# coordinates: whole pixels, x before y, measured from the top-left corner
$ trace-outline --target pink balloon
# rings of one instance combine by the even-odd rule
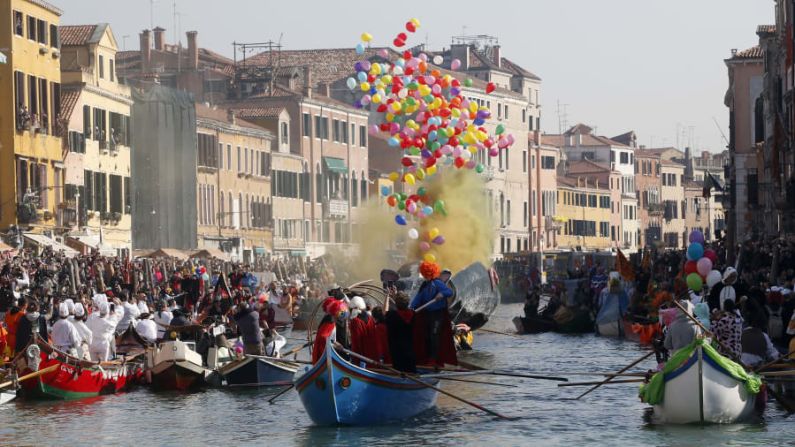
[[[708,258],[713,264],[714,265],[717,261],[718,259],[717,255],[714,250],[710,249],[706,249],[704,253],[704,257]]]
[[[711,260],[707,257],[703,257],[697,261],[697,270],[699,274],[703,277],[705,277],[709,274],[712,269],[713,264]]]
[[[427,242],[423,241],[419,243],[419,246],[420,250],[424,252],[430,250],[430,244]]]
[[[457,70],[461,65],[461,61],[458,59],[453,59],[451,63],[451,69],[453,70]]]

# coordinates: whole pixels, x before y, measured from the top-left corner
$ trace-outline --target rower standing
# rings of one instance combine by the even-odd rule
[[[452,344],[452,331],[450,327],[450,320],[447,308],[447,298],[453,297],[453,292],[439,277],[441,272],[437,264],[424,261],[420,264],[419,271],[425,280],[420,287],[417,295],[413,298],[409,307],[416,312],[421,315],[419,326],[424,337],[427,361],[438,366],[443,366],[445,359],[441,354],[443,344],[449,344],[452,349],[453,362],[455,362],[455,350]],[[451,350],[447,349],[446,353]]]

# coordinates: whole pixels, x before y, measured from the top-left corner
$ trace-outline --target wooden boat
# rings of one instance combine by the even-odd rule
[[[624,325],[622,320],[616,320],[596,325],[596,333],[601,336],[612,337],[624,337]]]
[[[202,366],[202,356],[196,352],[193,343],[179,340],[161,342],[157,347],[147,353],[147,367],[151,374],[151,382],[156,389],[184,391],[202,386],[205,382],[205,376],[209,371]]]
[[[532,334],[548,332],[552,331],[556,329],[556,323],[551,320],[539,317],[533,318],[521,317],[517,316],[512,320],[518,333],[523,334]]]
[[[153,346],[153,344],[148,342],[141,337],[135,329],[133,324],[131,323],[125,331],[116,337],[116,351],[117,355],[132,355],[144,352],[148,348]]]
[[[290,385],[297,370],[295,364],[287,363],[277,359],[269,359],[268,357],[247,355],[241,359],[235,360],[224,365],[218,371],[227,386],[279,386]]]
[[[574,311],[571,319],[563,323],[558,323],[555,332],[570,334],[575,334],[594,333],[594,320],[590,310],[579,309]]]
[[[755,416],[756,395],[747,391],[743,381],[737,379],[723,366],[706,352],[703,344],[699,341],[686,359],[674,368],[662,373],[664,382],[664,396],[661,403],[653,405],[654,421],[660,423],[686,424],[691,423],[733,423],[747,421]]]
[[[377,373],[354,365],[344,359],[328,344],[325,352],[317,363],[298,372],[294,380],[295,387],[309,416],[316,425],[373,425],[410,418],[433,407],[436,402],[438,392],[405,378]],[[429,384],[437,386],[439,379],[424,379]]]
[[[18,356],[15,365],[19,376],[45,369],[55,365],[59,366],[52,371],[20,383],[21,394],[26,397],[49,399],[78,399],[125,391],[139,382],[143,375],[143,369],[140,361],[128,361],[92,362],[79,359],[58,351],[36,335],[34,340],[26,349],[23,355]]]

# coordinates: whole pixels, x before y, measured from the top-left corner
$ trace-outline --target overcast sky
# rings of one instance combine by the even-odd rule
[[[504,56],[542,77],[543,128],[548,133],[559,132],[558,103],[565,104],[567,125],[583,122],[596,127],[598,133],[609,137],[635,129],[640,143],[648,146],[677,145],[683,147],[691,142],[696,149],[722,150],[725,146],[713,116],[727,135],[728,112],[722,102],[728,81],[724,62],[732,48],[744,49],[757,44],[756,25],[774,22],[774,1],[752,0],[491,0],[415,1],[281,0],[176,0],[177,22],[183,44],[186,30],[198,30],[199,45],[231,57],[233,41],[244,42],[281,41],[285,49],[353,47],[364,30],[375,35],[374,45],[387,45],[410,17],[417,17],[423,24],[409,45],[427,41],[433,49],[449,45],[453,34],[488,34],[498,37]],[[110,23],[121,48],[138,49],[138,32],[150,26],[150,0],[49,0],[64,10],[62,24]],[[154,0],[153,23],[167,29],[167,42],[173,42],[175,29],[174,0]]]

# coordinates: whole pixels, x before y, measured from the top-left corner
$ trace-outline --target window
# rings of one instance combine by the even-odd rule
[[[526,121],[526,109],[523,109],[522,112],[522,122],[525,123]]]
[[[242,156],[241,147],[237,145],[237,169],[238,173],[243,172],[242,163]]]
[[[609,226],[609,222],[600,222],[599,232],[599,236],[602,237],[609,237],[609,231],[610,233]]]
[[[531,158],[531,169],[534,170],[535,170],[536,166],[536,159],[535,155],[532,155]]]
[[[530,131],[534,131],[534,120],[532,116],[530,116],[528,122],[528,130]]]
[[[348,142],[348,129],[347,122],[343,121],[342,120],[340,124],[341,138],[341,142],[347,144]]]
[[[232,156],[231,145],[227,143],[226,150],[226,154],[227,158],[226,169],[231,171],[233,167],[232,162]],[[229,202],[229,206],[231,207],[231,199]]]
[[[527,173],[527,151],[523,151],[522,156],[523,173]]]
[[[283,144],[288,144],[289,133],[288,132],[288,125],[286,122],[282,122],[280,126],[281,128],[281,139],[280,143]]]
[[[588,206],[592,208],[596,208],[597,206],[597,196],[595,195],[589,195],[588,198]]]
[[[13,11],[13,18],[14,34],[18,36],[24,36],[23,31],[24,33],[24,27],[23,14],[18,11]]]
[[[50,38],[50,46],[53,48],[59,48],[60,46],[59,36],[58,32],[58,28],[55,24],[50,24],[49,26]],[[20,34],[21,36],[21,31]]]
[[[309,113],[303,113],[302,116],[302,135],[305,137],[311,137],[312,135],[312,122],[311,117]]]
[[[107,177],[105,173],[97,172],[93,172],[94,178],[93,182],[94,190],[94,211],[107,212],[107,191],[108,193]]]
[[[610,155],[610,162],[615,162],[615,151],[611,150]]]
[[[124,177],[124,214],[131,214],[131,205],[132,207],[131,198],[131,194],[130,177]]]
[[[625,152],[620,152],[620,163],[623,164],[629,164],[629,154]]]
[[[36,40],[37,33],[36,32],[36,27],[37,21],[35,17],[29,16],[27,18],[28,25],[28,29],[27,38],[31,40]]]
[[[523,223],[524,227],[528,227],[529,225],[528,202],[527,204],[526,200],[524,203],[523,201]]]
[[[197,138],[198,142],[198,156],[197,160],[199,166],[211,167],[216,168],[218,167],[217,153],[215,149],[216,147],[216,135],[211,135],[199,133]]]
[[[115,74],[114,61],[113,59],[109,59],[109,78],[111,82],[115,81]]]
[[[362,147],[366,147],[367,143],[367,129],[365,125],[360,125],[359,130],[359,145]]]
[[[29,90],[28,101],[29,111],[32,118],[34,115],[38,115],[38,105],[37,84],[38,84],[37,80],[34,76],[28,75],[28,92]]]
[[[509,108],[507,104],[504,107],[504,117],[506,120],[509,119]]]
[[[47,80],[42,78],[38,78],[39,90],[39,104],[40,116],[39,123],[42,129],[46,130],[49,129],[49,118],[50,114],[49,112],[48,87]]]
[[[98,61],[99,77],[100,79],[104,79],[104,57],[103,55],[99,55]]]
[[[14,85],[16,114],[16,126],[17,130],[23,130],[28,126],[30,118],[26,111],[25,90],[25,75],[18,71],[14,71]]]
[[[122,213],[123,209],[123,204],[122,200],[123,195],[122,186],[122,178],[121,176],[110,174],[110,211],[114,213]]]
[[[542,156],[541,159],[541,169],[549,170],[551,169],[555,169],[555,157],[553,156]]]
[[[336,119],[334,119],[332,125],[333,125],[332,130],[332,139],[335,143],[340,141],[340,133],[339,129],[340,121]]]
[[[506,201],[506,223],[509,227],[511,224],[511,201],[510,199]]]
[[[82,134],[76,131],[69,131],[67,136],[68,142],[68,147],[70,152],[81,153],[85,153],[85,141]]]
[[[502,106],[499,102],[497,105],[497,115],[498,119],[501,119],[502,117]]]
[[[354,124],[350,124],[350,144],[353,146],[357,145],[356,144],[356,125]]]
[[[315,115],[314,118],[314,124],[315,132],[314,134],[315,138],[322,138],[322,131],[321,118],[319,115]]]
[[[40,43],[46,45],[47,41],[47,37],[48,29],[47,23],[43,20],[37,20],[36,31],[37,38],[35,39]]]

